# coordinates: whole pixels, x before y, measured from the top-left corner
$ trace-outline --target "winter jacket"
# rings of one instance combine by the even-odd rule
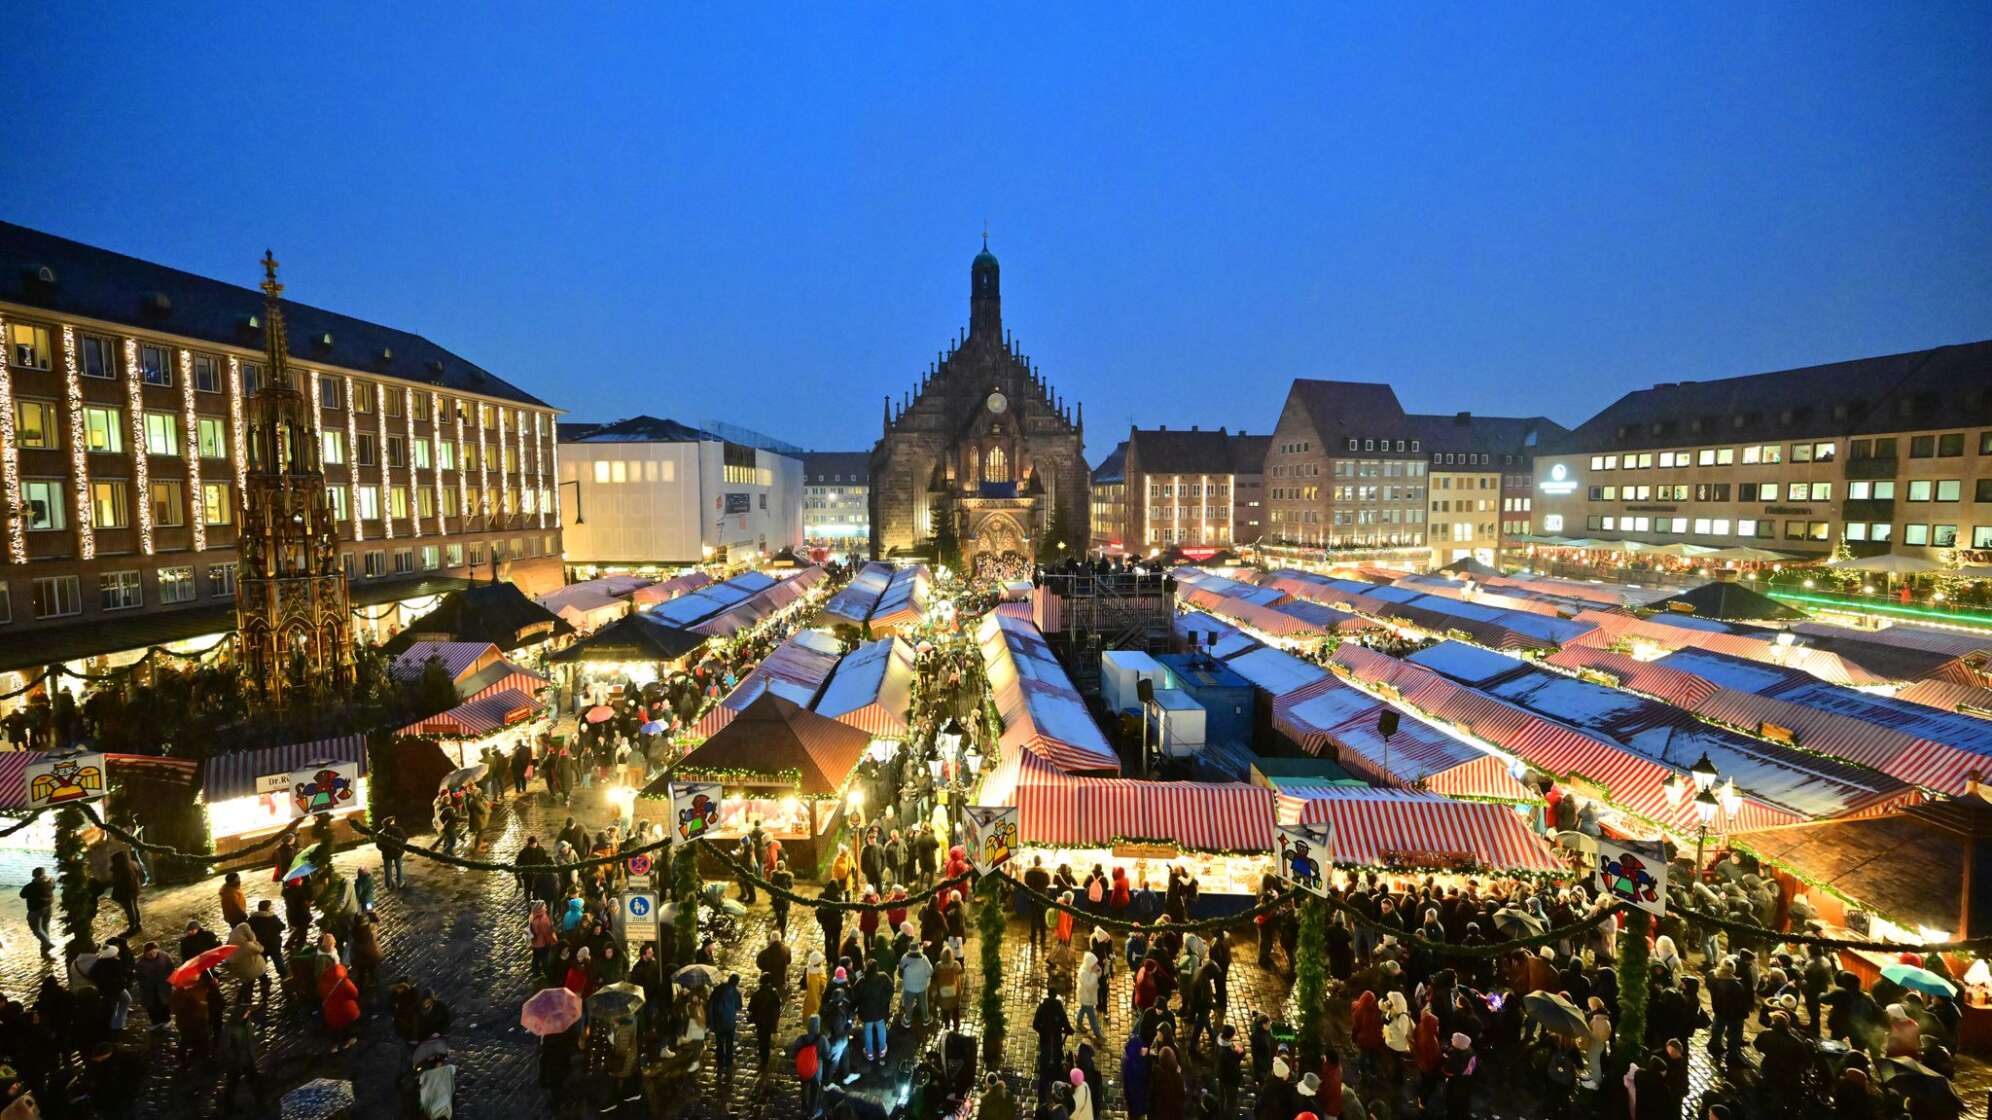
[[[899,963],[900,984],[902,993],[907,996],[921,995],[926,991],[933,976],[933,964],[917,947],[913,951],[907,954]]]

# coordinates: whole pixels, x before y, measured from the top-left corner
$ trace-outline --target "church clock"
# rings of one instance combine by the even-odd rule
[[[1003,393],[999,390],[991,393],[987,399],[986,403],[990,412],[1000,414],[1006,410],[1008,402]]]

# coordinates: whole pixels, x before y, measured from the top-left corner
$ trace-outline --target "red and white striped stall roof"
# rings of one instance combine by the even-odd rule
[[[632,603],[641,609],[674,599],[682,595],[695,591],[712,583],[712,576],[702,571],[698,571],[636,589],[630,596]]]
[[[1333,831],[1331,860],[1339,865],[1432,867],[1463,861],[1501,871],[1568,872],[1569,862],[1510,807],[1486,802],[1460,801],[1409,791],[1347,788],[1311,790],[1304,798],[1281,797],[1283,819],[1308,823],[1331,822]]]
[[[1954,795],[1964,794],[1967,772],[1984,770],[1989,757],[1884,725],[1776,698],[1730,690],[1719,690],[1694,709],[1704,718],[1751,730],[1779,729],[1791,733],[1797,745],[1805,750],[1829,755],[1875,769],[1908,783]]]
[[[820,714],[864,730],[879,738],[899,738],[907,732],[911,688],[914,672],[912,647],[902,638],[893,637],[862,645],[843,657],[811,707]]]
[[[1018,807],[1021,838],[1030,843],[1099,845],[1118,838],[1172,840],[1188,848],[1214,851],[1271,850],[1276,799],[1272,790],[1244,783],[1158,782],[1068,774],[1031,751],[1006,745],[998,772],[991,775],[984,797],[1001,796]]]
[[[474,701],[506,691],[514,691],[531,696],[548,685],[548,679],[537,673],[506,661],[501,663],[509,672],[468,696],[466,701]]]
[[[1697,675],[1599,648],[1572,645],[1546,658],[1548,663],[1572,670],[1590,670],[1616,679],[1621,687],[1649,695],[1691,710],[1719,690],[1716,685]]]
[[[1393,707],[1330,678],[1274,702],[1274,726],[1311,754],[1332,753],[1339,765],[1374,783],[1419,788],[1447,796],[1512,801],[1533,801],[1537,797],[1511,774],[1508,760],[1477,748],[1424,723],[1401,709],[1398,730],[1386,741],[1376,726],[1380,712]]]
[[[1119,772],[1119,759],[1033,622],[993,612],[985,616],[977,635],[1004,730],[1000,739],[1004,746],[1025,747],[1068,772]]]
[[[1992,715],[1992,688],[1974,684],[1963,684],[1948,680],[1924,680],[1911,683],[1896,693],[1896,699],[1953,712],[1981,716]]]
[[[47,760],[48,753],[36,750],[0,750],[0,809],[14,810],[26,808],[28,799],[26,769],[34,763]],[[110,753],[105,756],[114,782],[120,769],[127,774],[139,769],[153,776],[191,783],[195,771],[202,765],[196,760],[159,756]],[[360,743],[364,755],[364,736],[354,736]]]
[[[1654,615],[1643,619],[1619,611],[1587,611],[1577,614],[1575,621],[1593,623],[1597,628],[1573,644],[1607,647],[1622,641],[1642,640],[1668,651],[1695,648],[1802,671],[1829,683],[1856,686],[1878,685],[1892,682],[1832,652],[1802,645],[1781,646],[1776,643],[1777,630],[1743,626],[1687,616]]]
[[[437,735],[455,738],[471,738],[493,733],[529,718],[539,707],[530,694],[513,689],[505,689],[459,705],[454,708],[403,727],[397,734],[414,736]]]
[[[394,660],[390,667],[390,675],[399,681],[420,679],[430,658],[438,660],[452,681],[457,681],[499,659],[500,652],[495,644],[482,642],[419,641],[412,644]]]

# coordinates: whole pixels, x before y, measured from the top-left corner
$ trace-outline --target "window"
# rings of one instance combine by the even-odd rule
[[[453,441],[439,438],[436,442],[437,462],[440,469],[456,469],[456,446]]]
[[[593,465],[594,482],[598,484],[609,484],[611,476],[611,462],[606,460],[596,460]]]
[[[1847,522],[1843,530],[1843,538],[1849,541],[1864,541],[1868,539],[1869,523],[1861,522]]]
[[[1813,445],[1812,450],[1812,457],[1814,462],[1830,462],[1836,459],[1836,444],[1832,442],[1821,442]]]
[[[1937,457],[1954,457],[1961,456],[1963,452],[1963,433],[1950,433],[1939,435],[1937,443]]]
[[[100,578],[100,610],[111,611],[137,608],[143,605],[141,573],[135,569],[101,573]]]
[[[51,368],[51,342],[48,328],[32,324],[12,323],[7,326],[8,358],[14,365],[46,371]]]
[[[1931,543],[1932,547],[1945,548],[1954,548],[1956,544],[1957,530],[1955,524],[1936,524],[1932,526]]]
[[[1863,481],[1853,481],[1848,484],[1848,499],[1854,501],[1868,500],[1871,495],[1871,484]]]
[[[99,529],[114,529],[125,528],[128,524],[128,511],[126,507],[126,484],[120,480],[96,480],[91,483],[92,513],[92,526]]]
[[[1828,482],[1814,482],[1809,485],[1809,501],[1830,501],[1832,496],[1832,484]]]
[[[1904,524],[1903,542],[1905,545],[1918,546],[1927,546],[1929,538],[1929,526],[1925,524]]]
[[[1992,524],[1982,526],[1973,526],[1972,547],[1976,549],[1992,548]]]
[[[430,420],[430,411],[431,401],[429,396],[425,393],[417,392],[414,396],[414,404],[413,415],[417,420]]]
[[[81,367],[82,373],[86,376],[108,379],[116,378],[117,366],[112,340],[99,336],[85,336],[80,339]]]
[[[1911,480],[1908,484],[1907,500],[1911,502],[1931,502],[1934,489],[1933,480]]]
[[[143,417],[147,452],[152,455],[163,456],[176,456],[178,452],[178,417],[170,413],[146,412]]]
[[[182,483],[177,480],[152,480],[149,486],[153,522],[156,526],[171,527],[182,525],[184,521]]]
[[[1726,502],[1730,500],[1730,483],[1701,483],[1694,486],[1695,501]]]
[[[1877,500],[1893,500],[1896,492],[1896,482],[1891,480],[1873,482],[1872,497]]]
[[[375,437],[367,433],[356,433],[354,452],[355,461],[358,465],[365,466],[375,465]]]
[[[359,578],[359,556],[352,552],[342,552],[341,557],[341,566],[344,573],[349,582]]]
[[[485,549],[483,544],[475,543],[470,546],[468,564],[473,567],[480,566],[485,563]]]
[[[1872,525],[1870,529],[1870,541],[1887,541],[1891,539],[1893,526],[1888,522],[1880,522]]]
[[[421,553],[421,566],[424,571],[436,570],[440,565],[440,549],[434,545],[422,546]]]
[[[1785,528],[1785,540],[1805,540],[1807,522],[1800,520],[1788,520],[1784,522]]]
[[[327,490],[328,500],[334,520],[343,521],[348,517],[347,491],[345,486],[328,486]]]
[[[343,465],[346,461],[344,432],[328,429],[322,432],[322,460],[325,465]]]
[[[165,604],[188,602],[196,598],[193,570],[191,566],[161,567],[157,573],[160,603]]]
[[[259,363],[243,361],[239,365],[242,382],[242,390],[245,395],[253,395],[260,387],[262,379],[262,368]]]
[[[120,411],[115,408],[92,406],[85,406],[84,411],[86,448],[92,452],[119,453],[123,451],[123,432]]]
[[[451,488],[443,490],[443,512],[446,517],[459,517],[460,509],[459,492],[455,489]]]
[[[400,486],[389,487],[388,496],[388,512],[390,517],[399,519],[408,517],[408,495],[406,487]]]
[[[376,520],[380,517],[379,496],[379,487],[372,485],[362,485],[355,488],[356,509],[360,520]]]
[[[234,598],[236,594],[237,563],[232,562],[210,565],[207,570],[208,593],[211,597],[222,598]]]
[[[1992,502],[1992,478],[1976,479],[1975,488],[1975,500],[1979,502]]]
[[[445,546],[445,565],[451,568],[462,567],[464,560],[464,552],[463,545],[459,543],[450,543]]]
[[[1909,458],[1928,458],[1933,457],[1935,450],[1935,437],[1928,435],[1911,437]]]
[[[1809,540],[1823,542],[1831,539],[1831,523],[1826,521],[1810,521],[1808,525],[1808,531],[1807,536]]]
[[[196,422],[196,432],[199,456],[204,459],[224,459],[228,457],[228,434],[223,420],[215,417],[199,417]]]
[[[1813,458],[1813,449],[1811,444],[1793,444],[1792,449],[1792,462],[1797,463],[1811,462]]]
[[[77,615],[81,613],[79,579],[74,575],[36,578],[32,585],[32,612],[37,619],[44,619]]]
[[[196,390],[218,394],[221,390],[220,360],[212,355],[195,355],[193,362]],[[191,588],[191,576],[188,584]]]
[[[363,414],[370,414],[375,411],[376,388],[372,383],[360,381],[354,383],[351,396],[352,407],[355,412]]]
[[[170,387],[173,383],[170,351],[166,347],[147,344],[139,346],[141,378],[145,384],[160,387]]]
[[[339,410],[342,406],[342,396],[343,382],[341,378],[330,375],[319,375],[320,401],[322,408]]]
[[[1949,479],[1940,479],[1935,481],[1935,500],[1939,502],[1956,502],[1960,500],[1961,494],[1961,480]]]
[[[64,485],[61,480],[45,479],[29,479],[22,482],[22,497],[26,518],[26,528],[31,531],[56,531],[66,528]]]
[[[394,571],[398,574],[407,574],[413,571],[412,551],[408,549],[399,549],[394,552]]]
[[[386,574],[385,552],[378,550],[372,550],[365,553],[364,573],[365,577],[378,577]]]
[[[403,394],[390,386],[383,386],[381,392],[384,414],[390,417],[400,417],[403,412]]]
[[[429,441],[418,437],[410,445],[413,464],[417,469],[427,469],[431,466],[430,446]]]
[[[415,490],[415,503],[418,516],[424,518],[429,518],[435,516],[435,493],[432,489],[424,487]]]
[[[1760,501],[1773,502],[1778,501],[1781,490],[1780,483],[1761,483],[1758,489]]]
[[[1978,444],[1978,453],[1981,455],[1992,455],[1992,431],[1980,432]]]

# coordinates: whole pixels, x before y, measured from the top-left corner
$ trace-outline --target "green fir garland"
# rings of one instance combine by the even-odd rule
[[[85,818],[81,809],[73,806],[60,810],[57,816],[54,843],[54,853],[58,869],[59,902],[64,936],[71,944],[90,937],[98,905],[97,897],[91,888],[88,864],[82,837]]]
[[[1328,908],[1324,899],[1308,896],[1300,902],[1297,958],[1294,963],[1299,1011],[1298,1032],[1302,1067],[1312,1068],[1324,1050],[1326,1039],[1326,933]]]
[[[1621,981],[1619,992],[1619,1017],[1614,1043],[1614,1065],[1622,1071],[1628,1063],[1644,1057],[1648,1001],[1650,986],[1646,981],[1649,969],[1650,948],[1647,934],[1652,923],[1651,918],[1643,911],[1628,909],[1619,937],[1617,974]]]
[[[977,885],[976,918],[980,957],[981,983],[979,1001],[985,1064],[994,1065],[1000,1059],[1005,1025],[1002,943],[1006,922],[1000,879],[993,875],[984,877]]]
[[[697,864],[697,845],[688,843],[679,845],[673,857],[673,898],[676,905],[673,932],[674,965],[682,967],[692,962],[697,952],[697,900],[701,885]]]

